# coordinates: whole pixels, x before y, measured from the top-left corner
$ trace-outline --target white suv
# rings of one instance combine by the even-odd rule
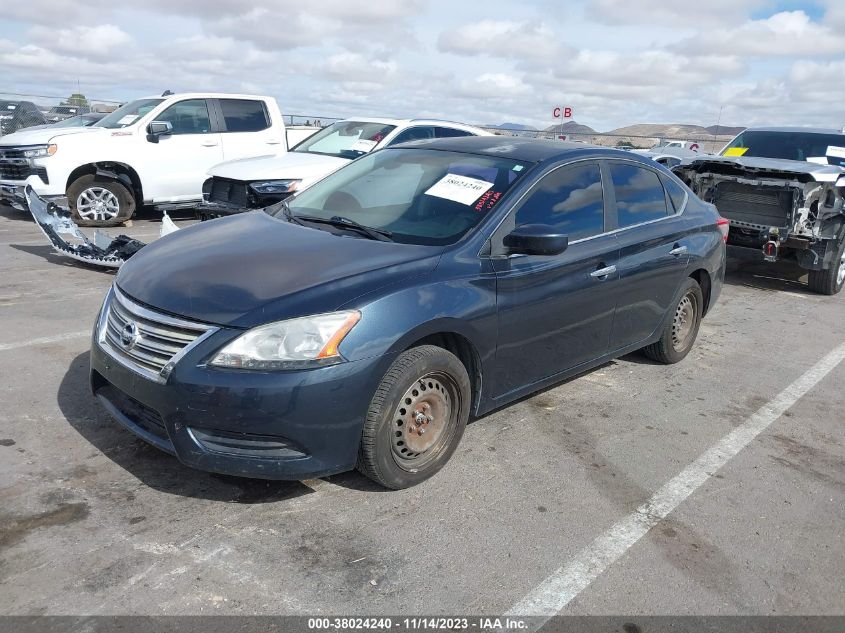
[[[485,136],[491,133],[477,127],[446,121],[419,119],[356,118],[337,122],[304,140],[285,154],[228,162],[218,165],[209,171],[209,178],[203,186],[205,203],[199,215],[203,218],[237,213],[250,209],[262,208],[280,201],[342,167],[362,155],[381,148],[415,140],[465,136]]]
[[[202,185],[209,168],[222,161],[284,152],[287,148],[286,133],[281,113],[274,98],[261,96],[208,93],[165,94],[161,96],[143,98],[128,103],[89,128],[45,128],[20,132],[0,138],[0,196],[21,209],[25,203],[22,190],[29,184],[38,195],[48,199],[66,199],[73,218],[79,225],[106,226],[118,224],[130,218],[141,204],[194,204],[202,199]]]

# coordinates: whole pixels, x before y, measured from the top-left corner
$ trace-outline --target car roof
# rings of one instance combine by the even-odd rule
[[[350,122],[371,123],[386,124],[399,126],[410,125],[434,125],[454,127],[454,128],[484,131],[483,129],[469,124],[453,121],[429,118],[400,119],[376,117],[349,117],[337,122]]]
[[[775,132],[794,133],[798,132],[820,134],[828,134],[841,135],[845,136],[841,130],[837,129],[802,127],[752,127],[744,131],[763,132]]]
[[[201,93],[188,92],[184,93],[177,93],[164,96],[160,94],[154,95],[149,95],[138,98],[141,99],[160,99],[165,100],[193,98],[219,98],[252,99],[270,100],[271,97],[261,95],[233,93],[219,93],[205,92]]]
[[[531,162],[554,162],[568,159],[598,157],[610,158],[614,157],[632,160],[652,166],[654,162],[627,151],[579,143],[573,143],[557,140],[536,139],[524,137],[496,136],[469,136],[438,139],[419,140],[401,144],[394,147],[437,150],[496,156],[515,160]]]

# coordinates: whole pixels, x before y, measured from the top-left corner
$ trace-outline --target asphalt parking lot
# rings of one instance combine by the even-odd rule
[[[55,255],[28,215],[0,206],[0,361],[4,376],[0,398],[0,614],[502,614],[527,599],[557,600],[543,592],[588,552],[601,552],[605,562],[557,604],[569,614],[845,614],[845,363],[828,362],[823,373],[812,368],[845,342],[845,294],[827,298],[807,292],[793,270],[733,264],[721,299],[704,322],[697,345],[684,363],[666,368],[633,354],[473,422],[447,469],[419,487],[397,492],[383,491],[355,473],[304,482],[267,482],[212,475],[191,470],[116,426],[92,399],[87,386],[89,332],[113,273],[87,267]],[[643,533],[609,554],[604,535],[731,433],[765,417],[767,425]],[[129,229],[116,230],[147,241],[158,234],[157,214],[148,212]],[[804,394],[786,388],[806,375]],[[180,226],[192,222],[190,213],[174,217]]]

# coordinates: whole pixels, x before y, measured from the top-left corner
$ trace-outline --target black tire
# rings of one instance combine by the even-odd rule
[[[136,207],[136,203],[133,193],[121,183],[116,181],[100,178],[95,175],[85,175],[75,180],[67,189],[67,197],[72,219],[80,226],[92,226],[99,227],[119,225],[133,217]],[[84,196],[90,201],[94,202],[99,198],[103,203],[103,207],[99,209],[86,209],[77,207],[86,199],[80,196]]]
[[[424,345],[406,351],[399,355],[387,371],[373,397],[364,425],[359,451],[357,468],[363,474],[386,488],[401,489],[416,485],[437,473],[452,456],[463,434],[469,415],[471,396],[470,380],[464,365],[453,354],[437,346]],[[424,437],[427,430],[433,434]]]
[[[703,294],[699,285],[693,278],[687,278],[681,286],[673,303],[660,337],[656,342],[644,348],[643,352],[651,359],[664,364],[674,364],[685,358],[693,346],[697,336],[703,314]]]
[[[841,240],[831,262],[831,267],[823,270],[809,270],[808,283],[810,289],[817,293],[825,295],[835,295],[839,293],[845,284],[845,240]]]

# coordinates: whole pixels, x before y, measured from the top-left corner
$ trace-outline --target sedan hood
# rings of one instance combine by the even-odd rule
[[[292,224],[260,212],[251,212],[195,225],[162,238],[143,248],[120,269],[116,282],[121,290],[136,300],[158,310],[195,320],[225,326],[248,327],[293,317],[333,311],[355,298],[406,278],[426,274],[436,266],[442,248],[375,241]]]
[[[45,144],[54,139],[63,136],[100,131],[100,128],[83,127],[77,128],[53,128],[50,126],[40,127],[33,129],[26,128],[9,135],[3,136],[0,140],[0,146],[15,146]]]
[[[208,175],[244,182],[275,179],[292,179],[315,180],[332,172],[350,163],[348,159],[301,152],[289,152],[279,155],[242,159],[222,163],[210,169]]]
[[[762,175],[782,174],[784,178],[794,174],[801,180],[823,182],[834,182],[845,173],[844,169],[834,165],[824,165],[813,163],[780,159],[749,157],[708,156],[684,162],[680,168],[694,168],[697,172],[710,171],[718,171],[722,174],[725,169],[734,169],[746,172],[756,172]]]

